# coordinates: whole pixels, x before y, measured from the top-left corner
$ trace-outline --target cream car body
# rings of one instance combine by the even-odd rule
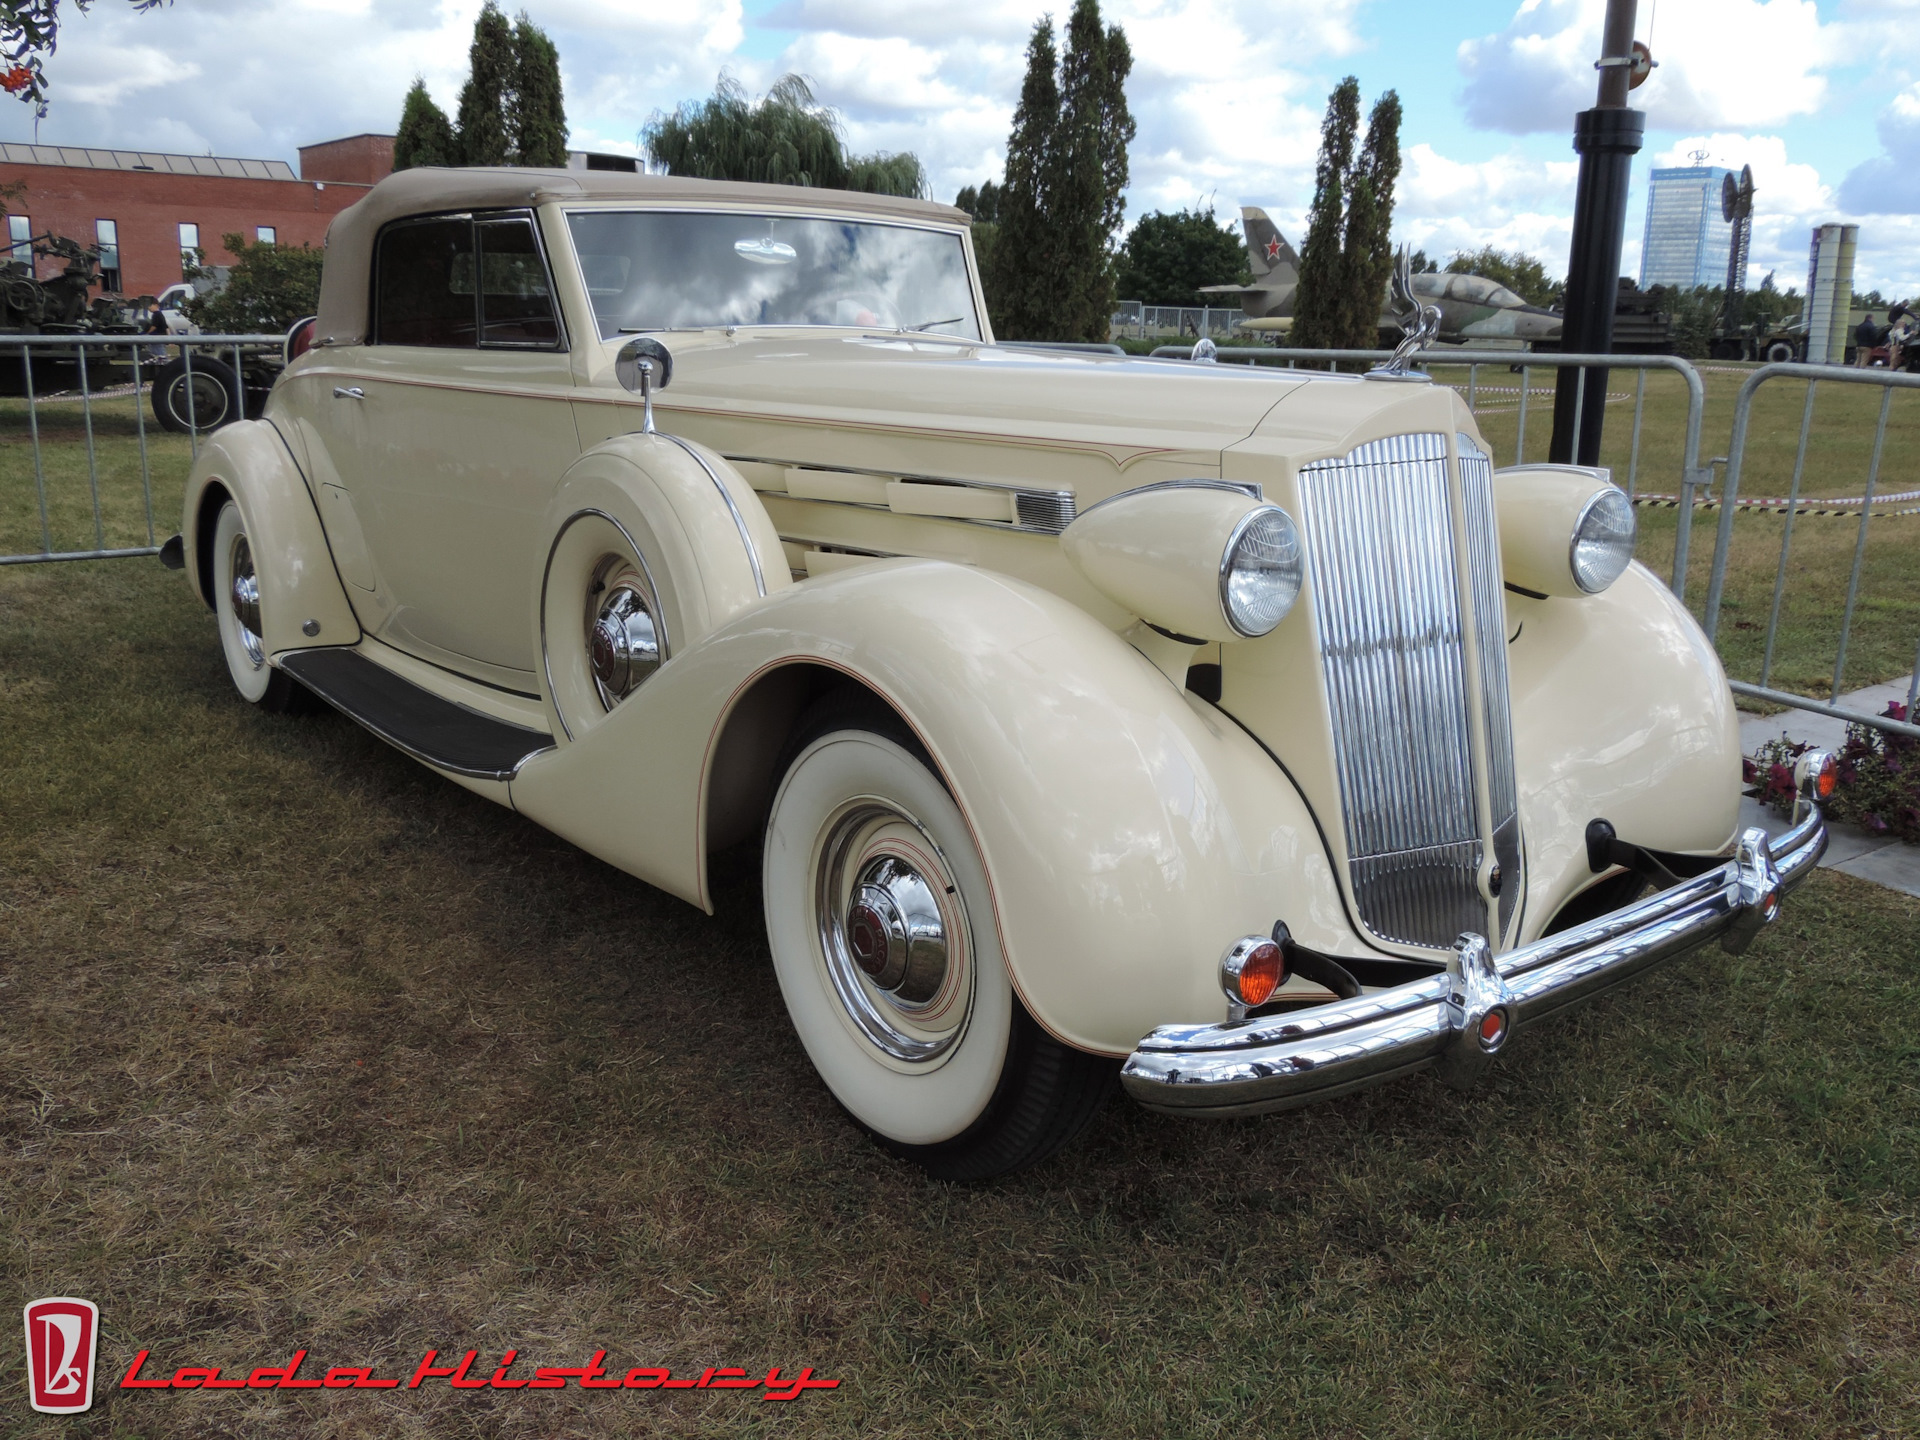
[[[1259,1022],[1221,988],[1222,951],[1283,921],[1296,964],[1266,1011],[1337,1018],[1413,977],[1453,977],[1454,1032],[1472,1008],[1454,920],[1493,957],[1524,955],[1647,853],[1715,866],[1737,849],[1738,727],[1718,661],[1684,610],[1637,564],[1597,595],[1537,580],[1602,479],[1591,472],[1493,471],[1467,406],[1446,387],[998,347],[991,340],[961,212],[922,202],[796,189],[539,171],[408,171],[390,178],[333,223],[313,346],[289,364],[260,420],[223,429],[203,449],[184,498],[185,550],[194,582],[224,616],[213,537],[229,503],[250,543],[260,655],[436,768],[647,882],[709,909],[708,859],[718,848],[780,832],[778,797],[813,752],[792,753],[802,718],[841,691],[891,717],[861,763],[929,766],[955,813],[936,822],[898,803],[954,880],[941,941],[982,997],[1000,965],[1020,1011],[1063,1053],[1130,1060],[1128,1087],[1149,1102],[1178,1089],[1137,1050],[1157,1027],[1216,1035]],[[627,337],[596,311],[580,216],[635,213],[739,217],[742,255],[789,220],[899,227],[951,245],[972,314],[947,325],[715,323],[646,330],[670,352],[672,380],[646,404],[615,375]],[[537,259],[557,326],[549,344],[395,344],[381,326],[380,237],[424,216]],[[908,1041],[880,1042],[862,1079],[801,1030],[835,1093],[886,1140],[924,1160],[984,1126],[1005,1036],[945,1119],[899,1121],[918,1101],[848,1094],[924,1080]],[[1267,634],[1244,638],[1222,617],[1219,536],[1273,505],[1297,521],[1306,563],[1301,596]],[[1416,858],[1447,894],[1396,893],[1395,857],[1354,853],[1369,810],[1422,802],[1421,767],[1458,774],[1446,852]],[[614,591],[665,657],[624,696],[608,693],[591,626]],[[1415,593],[1416,628],[1338,638],[1342,609]],[[1353,507],[1357,474],[1391,488],[1418,471],[1427,500],[1372,517]],[[1314,1097],[1307,1089],[1236,1091],[1227,1080],[1202,1110],[1274,1108]],[[816,917],[779,916],[768,903],[774,946],[831,946]],[[1365,993],[1332,1006],[1329,987],[1313,955],[1348,966]],[[849,1035],[900,1017],[855,995]],[[913,1010],[901,1034],[969,1049]],[[1595,853],[1589,828],[1603,817],[1625,848]],[[1406,1054],[1356,1084],[1444,1056]],[[489,249],[476,335],[491,327]]]

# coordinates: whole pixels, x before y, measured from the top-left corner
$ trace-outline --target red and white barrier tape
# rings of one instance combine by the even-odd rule
[[[1735,509],[1766,513],[1824,516],[1859,516],[1867,507],[1866,496],[1856,497],[1803,497],[1797,501],[1772,497],[1741,498],[1735,501]],[[1907,505],[1901,508],[1885,509],[1880,507],[1908,501],[1920,501],[1920,489],[1876,495],[1872,501],[1872,514],[1875,519],[1920,513],[1920,505]],[[1678,508],[1682,502],[1679,495],[1642,492],[1633,497],[1633,503],[1651,508]],[[1695,509],[1718,509],[1724,503],[1717,498],[1695,497]]]

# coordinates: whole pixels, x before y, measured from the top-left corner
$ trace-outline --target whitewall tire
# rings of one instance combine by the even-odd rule
[[[242,699],[272,713],[303,713],[316,708],[312,694],[271,663],[265,654],[257,563],[239,507],[230,500],[223,505],[216,520],[212,548],[213,599],[222,650],[230,678]]]
[[[988,879],[964,816],[911,734],[892,714],[863,697],[842,697],[812,711],[793,741],[771,812],[763,852],[763,890],[771,951],[781,992],[803,1047],[836,1100],[888,1148],[944,1179],[982,1179],[1034,1164],[1070,1140],[1091,1119],[1112,1083],[1112,1063],[1071,1050],[1046,1036],[1020,1006],[1001,953]]]

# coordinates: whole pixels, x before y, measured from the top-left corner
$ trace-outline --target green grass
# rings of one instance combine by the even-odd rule
[[[210,618],[177,577],[144,560],[0,572],[0,1270],[12,1297],[76,1293],[103,1305],[102,1382],[92,1414],[69,1422],[28,1412],[18,1340],[0,1347],[0,1436],[604,1436],[650,1434],[1169,1436],[1913,1436],[1920,1421],[1920,902],[1825,872],[1743,958],[1709,950],[1516,1041],[1476,1092],[1462,1098],[1423,1077],[1291,1115],[1215,1124],[1160,1118],[1116,1101],[1074,1150],[1022,1178],[976,1189],[933,1184],[861,1139],[821,1089],[781,1012],[748,861],[724,872],[711,920],[408,762],[339,717],[267,718],[230,694]],[[410,1368],[428,1347],[577,1365],[602,1346],[616,1364],[809,1366],[844,1383],[785,1407],[720,1393],[121,1393],[111,1386],[142,1346],[161,1364],[276,1365],[298,1346],[322,1364]]]
[[[192,458],[188,437],[165,431],[157,424],[143,394],[138,400],[129,395],[96,401],[92,408],[92,442],[90,463],[86,416],[79,399],[44,401],[38,406],[41,466],[45,478],[48,528],[54,552],[142,546],[163,540],[178,530],[182,489]],[[0,398],[0,554],[39,553],[44,546],[28,408],[22,398]],[[150,542],[141,466],[143,442],[152,476],[152,534]],[[96,486],[100,504],[100,543],[95,538],[93,497]]]

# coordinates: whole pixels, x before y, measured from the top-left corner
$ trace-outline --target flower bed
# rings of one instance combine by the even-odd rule
[[[1910,843],[1920,843],[1920,741],[1861,725],[1849,725],[1844,747],[1837,756],[1837,785],[1826,813],[1876,834],[1895,837]],[[1812,747],[1783,735],[1744,760],[1744,778],[1757,798],[1783,815],[1790,812],[1794,800],[1793,761]],[[1889,719],[1908,720],[1907,706],[1894,701],[1883,714]]]

